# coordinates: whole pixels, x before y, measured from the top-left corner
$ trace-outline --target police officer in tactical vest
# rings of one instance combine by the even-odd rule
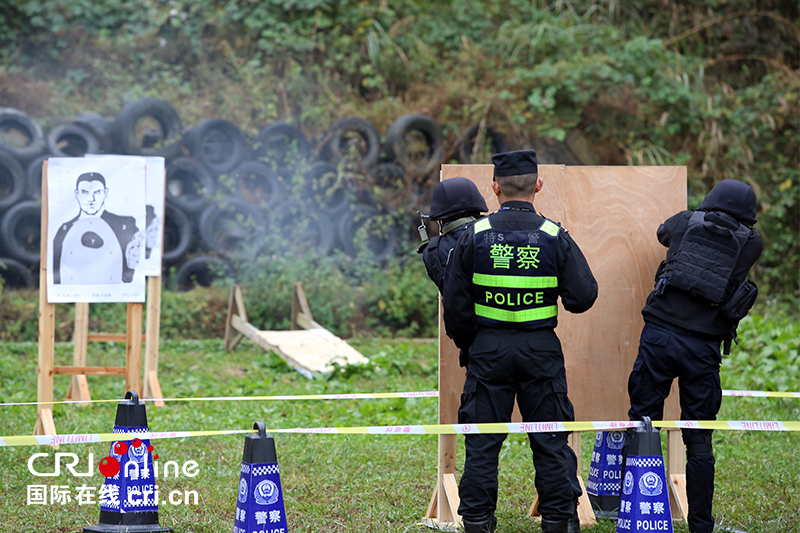
[[[535,150],[494,154],[494,177],[492,187],[501,204],[500,210],[474,223],[471,231],[463,235],[452,252],[444,284],[443,304],[446,332],[469,358],[459,414],[459,423],[510,422],[516,397],[523,421],[574,421],[574,409],[567,395],[565,367],[560,342],[555,333],[559,295],[565,310],[578,314],[591,308],[597,296],[597,285],[583,254],[564,228],[536,213],[533,204],[535,193],[542,189],[543,180],[539,177]],[[577,472],[576,456],[567,443],[568,433],[529,433],[543,533],[578,533],[577,501],[581,493]],[[469,434],[465,436],[466,459],[459,487],[460,503],[458,511],[464,520],[465,533],[490,533],[496,530],[495,512],[498,493],[498,458],[505,434]]]
[[[639,349],[628,383],[631,406],[628,416],[635,421],[647,416],[654,420],[662,420],[664,402],[669,393],[673,379],[678,378],[682,420],[715,420],[721,405],[720,366],[721,362],[720,346],[723,342],[727,350],[735,335],[738,321],[746,315],[756,298],[758,288],[745,278],[763,250],[762,238],[751,227],[756,221],[756,195],[750,186],[740,181],[728,179],[720,182],[707,194],[697,211],[681,211],[667,220],[657,229],[657,239],[668,251],[656,274],[656,283],[642,311],[645,322],[641,335]],[[687,453],[686,473],[689,529],[693,533],[710,533],[714,527],[712,512],[715,465],[712,444],[713,429],[683,429],[682,434]]]
[[[473,222],[477,220],[482,212],[487,212],[488,208],[484,199],[473,182],[465,177],[456,177],[440,182],[433,191],[431,208],[429,218],[439,223],[440,234],[432,238],[429,243],[423,245],[418,251],[423,254],[423,260],[429,277],[436,284],[438,289],[442,293],[446,266],[453,248],[463,233],[471,228]]]

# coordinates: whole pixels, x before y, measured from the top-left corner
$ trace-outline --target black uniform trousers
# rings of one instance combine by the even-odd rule
[[[630,420],[640,420],[644,415],[658,421],[663,418],[664,401],[668,395],[674,378],[678,378],[682,420],[715,420],[721,406],[720,362],[720,340],[699,336],[693,336],[676,332],[656,324],[646,323],[641,334],[639,349],[628,383],[628,388],[631,404],[629,414]],[[712,507],[714,488],[715,462],[711,443],[713,430],[701,429],[682,429],[683,439],[687,449],[686,479],[689,510],[687,520],[691,533],[710,533],[714,526]]]
[[[516,397],[524,422],[574,421],[574,409],[568,397],[564,363],[559,341],[552,329],[536,332],[505,329],[480,329],[469,351],[469,361],[459,412],[459,423],[477,423],[510,422]],[[560,521],[574,517],[578,498],[582,492],[577,477],[577,458],[567,443],[568,432],[528,434],[535,468],[535,486],[539,496],[538,510],[545,519]],[[470,521],[480,521],[494,514],[498,496],[498,458],[506,434],[466,434],[465,438],[466,458],[459,487],[460,503],[458,514]]]

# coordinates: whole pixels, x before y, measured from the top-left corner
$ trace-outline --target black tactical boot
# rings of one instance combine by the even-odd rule
[[[466,519],[463,520],[464,528],[464,533],[494,533],[496,528],[497,519],[493,515],[489,518],[478,522],[472,522]]]
[[[569,533],[569,521],[565,520],[561,521],[553,521],[542,519],[541,523],[542,529],[542,533]]]
[[[575,516],[568,521],[567,533],[581,533],[580,522],[579,517]]]

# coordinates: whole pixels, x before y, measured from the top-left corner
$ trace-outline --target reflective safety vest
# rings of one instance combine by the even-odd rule
[[[655,288],[662,291],[664,286],[672,286],[702,297],[715,304],[722,303],[725,299],[731,275],[742,249],[750,234],[750,229],[740,223],[735,231],[704,219],[706,212],[696,211],[690,217],[686,231],[678,243],[671,243],[666,260],[662,264]]]
[[[521,329],[534,329],[555,326],[557,317],[558,275],[556,256],[557,241],[560,227],[546,218],[537,230],[499,230],[492,227],[490,216],[477,221],[473,226],[474,258],[472,288],[477,324],[489,327],[511,327]]]

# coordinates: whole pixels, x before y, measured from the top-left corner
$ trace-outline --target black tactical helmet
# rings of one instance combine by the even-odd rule
[[[487,212],[488,208],[484,199],[473,182],[465,177],[456,177],[440,182],[433,191],[430,215],[431,220],[445,220],[461,212]]]

